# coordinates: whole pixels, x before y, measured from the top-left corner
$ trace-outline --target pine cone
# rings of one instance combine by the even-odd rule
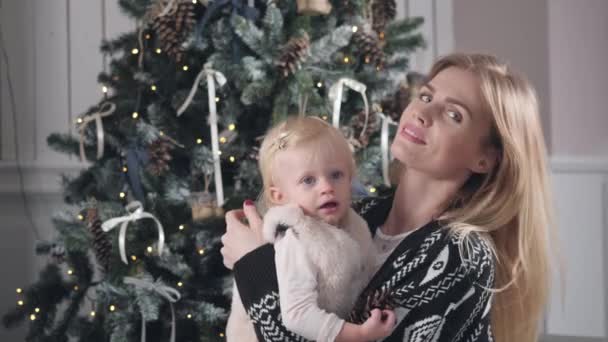
[[[180,62],[183,54],[181,45],[193,29],[195,22],[194,4],[191,2],[180,2],[178,1],[170,11],[163,16],[156,16],[153,20],[152,26],[156,33],[161,49],[165,52],[177,62]]]
[[[102,230],[102,223],[98,216],[97,208],[89,208],[86,217],[87,226],[93,238],[94,253],[98,263],[106,273],[109,269],[109,265],[112,248],[108,235]]]
[[[174,147],[172,143],[166,139],[160,138],[151,143],[148,147],[149,155],[149,163],[147,167],[148,171],[155,176],[159,176],[165,172],[169,170],[169,162],[173,159],[170,153]]]
[[[372,7],[372,13],[373,21],[372,28],[380,35],[380,39],[384,39],[384,31],[386,27],[388,22],[392,21],[396,16],[396,4],[395,0],[374,0]]]
[[[293,37],[288,41],[276,63],[278,70],[285,78],[301,67],[301,62],[303,62],[309,54],[310,41],[308,36],[305,32],[301,37]]]
[[[357,49],[358,53],[364,60],[366,64],[372,63],[374,65],[378,67],[382,67],[385,62],[385,56],[380,43],[379,39],[373,34],[362,32],[356,32],[352,37],[354,43]]]
[[[366,128],[362,135],[365,124],[365,111],[361,111],[351,119],[351,126],[353,129],[353,134],[352,138],[355,139],[358,144],[353,145],[356,150],[367,147],[370,141],[370,136],[379,130],[381,122],[375,112],[371,112],[370,111]]]

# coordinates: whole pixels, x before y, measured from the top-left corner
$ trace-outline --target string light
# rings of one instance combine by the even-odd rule
[[[77,118],[76,122],[79,124],[82,124],[83,123],[83,119],[81,118]]]
[[[147,249],[148,253],[152,253],[153,249],[152,246],[148,246]]]
[[[318,82],[317,85],[318,88],[321,88],[323,84],[320,82]]]
[[[78,217],[79,220],[82,221],[84,220],[84,216],[81,214],[79,214]]]
[[[183,230],[185,227],[183,224],[181,225],[179,225],[179,230]]]
[[[160,131],[159,134],[160,136],[164,136],[164,132],[162,131]]]
[[[128,169],[125,165],[124,167],[123,165],[122,170],[124,173],[128,172]]]
[[[202,248],[198,250],[199,255],[203,255],[204,253],[204,248],[203,250]]]
[[[197,2],[197,0],[192,0],[193,4],[196,4]]]
[[[178,287],[182,287],[183,285],[183,284],[181,281],[177,283],[177,285]]]
[[[198,143],[196,144],[202,144],[203,140],[201,138],[197,138],[196,142]]]
[[[222,333],[219,334],[220,337],[224,337],[224,334]]]
[[[219,102],[220,100],[219,96],[218,98],[217,96],[215,99],[216,102]]]
[[[126,197],[126,194],[124,192],[120,192],[119,196],[121,199]]]
[[[71,269],[70,268],[67,272],[68,275],[72,275],[73,274],[73,270]]]
[[[151,88],[152,91],[156,91],[157,89],[156,85],[152,85]]]
[[[73,289],[75,290],[73,291],[78,291],[79,289],[79,288],[76,284]]]
[[[367,56],[365,58],[365,62],[367,65],[370,61],[370,58],[371,57]]]
[[[108,88],[106,86],[102,86],[102,91],[103,93],[107,93],[108,92]]]
[[[20,294],[21,292],[22,294],[22,289],[21,288],[17,288],[16,291],[16,293]]]
[[[374,193],[378,190],[374,187],[371,187],[369,190],[370,193]]]
[[[353,26],[352,28],[352,32],[355,33],[358,31],[358,27],[357,26]]]
[[[230,124],[228,127],[228,128],[230,131],[234,131],[236,128],[235,124]]]
[[[20,300],[16,303],[20,306],[23,306],[24,305],[24,301],[22,300]]]
[[[35,308],[35,312],[38,313],[40,312],[40,309],[39,308]]]
[[[350,60],[348,56],[344,57],[344,63],[347,63],[345,64],[349,63]]]
[[[91,311],[90,314],[91,317],[95,317],[96,314],[95,311]]]
[[[137,259],[136,255],[132,255],[131,258],[133,261],[136,261]]]
[[[150,39],[151,38],[150,34],[146,34],[145,37],[145,39]]]
[[[379,34],[379,38],[382,40],[384,40],[385,36],[385,33],[384,32],[380,32]]]
[[[226,143],[227,141],[226,137],[222,136],[222,138],[221,136],[219,140],[220,142],[221,143]]]
[[[222,151],[220,151],[222,150],[218,151],[218,155],[221,156],[222,155]]]
[[[184,65],[182,69],[185,71],[188,71],[189,67],[186,65]]]
[[[134,54],[135,55],[139,53],[139,50],[137,48],[133,48],[131,51],[133,55]]]
[[[154,51],[158,54],[161,54],[162,50],[159,48],[158,48]]]
[[[230,162],[234,163],[236,159],[234,156],[230,156],[229,159]]]
[[[325,115],[323,116],[322,117],[323,120],[327,120],[328,118],[329,117]]]
[[[139,116],[138,112],[133,112],[132,115],[133,119],[137,119],[138,115]]]
[[[32,321],[36,320],[36,315],[35,314],[31,314],[30,316],[30,320]]]
[[[116,308],[114,305],[110,305],[109,308],[110,311],[113,312],[117,309]]]
[[[192,318],[192,315],[191,314],[187,314],[187,318],[190,319]]]

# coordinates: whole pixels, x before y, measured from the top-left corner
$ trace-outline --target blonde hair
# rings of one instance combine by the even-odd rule
[[[356,168],[354,159],[350,148],[342,133],[328,123],[318,117],[310,116],[292,116],[270,128],[266,134],[260,148],[259,155],[259,166],[263,184],[263,191],[261,198],[263,207],[267,207],[271,204],[268,191],[269,187],[274,185],[273,177],[274,177],[273,163],[279,152],[288,151],[296,147],[305,146],[310,149],[310,157],[312,158],[323,153],[329,153],[345,157],[349,165],[350,176],[354,177]]]
[[[477,54],[450,54],[435,62],[429,75],[430,80],[445,68],[454,67],[472,72],[479,80],[485,108],[491,115],[492,121],[489,138],[484,143],[493,145],[498,151],[498,160],[493,170],[487,174],[474,174],[466,183],[453,206],[441,218],[448,221],[451,231],[461,238],[461,254],[466,248],[467,235],[473,232],[479,232],[489,240],[497,259],[495,294],[492,312],[492,325],[497,342],[522,341],[536,341],[539,327],[549,290],[550,268],[548,239],[552,236],[553,218],[547,166],[547,154],[540,122],[537,97],[529,81],[492,56]]]

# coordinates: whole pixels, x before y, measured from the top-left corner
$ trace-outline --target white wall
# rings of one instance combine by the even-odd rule
[[[549,17],[549,62],[551,82],[551,105],[552,111],[551,130],[554,153],[558,155],[591,155],[604,159],[608,158],[608,108],[605,103],[608,78],[608,19],[608,0],[587,0],[581,1],[559,0],[547,1]]]

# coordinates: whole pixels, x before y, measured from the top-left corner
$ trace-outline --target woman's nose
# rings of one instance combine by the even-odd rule
[[[430,108],[425,108],[418,111],[417,110],[414,114],[416,121],[423,126],[426,127],[430,126],[432,123],[432,112],[436,109]]]

